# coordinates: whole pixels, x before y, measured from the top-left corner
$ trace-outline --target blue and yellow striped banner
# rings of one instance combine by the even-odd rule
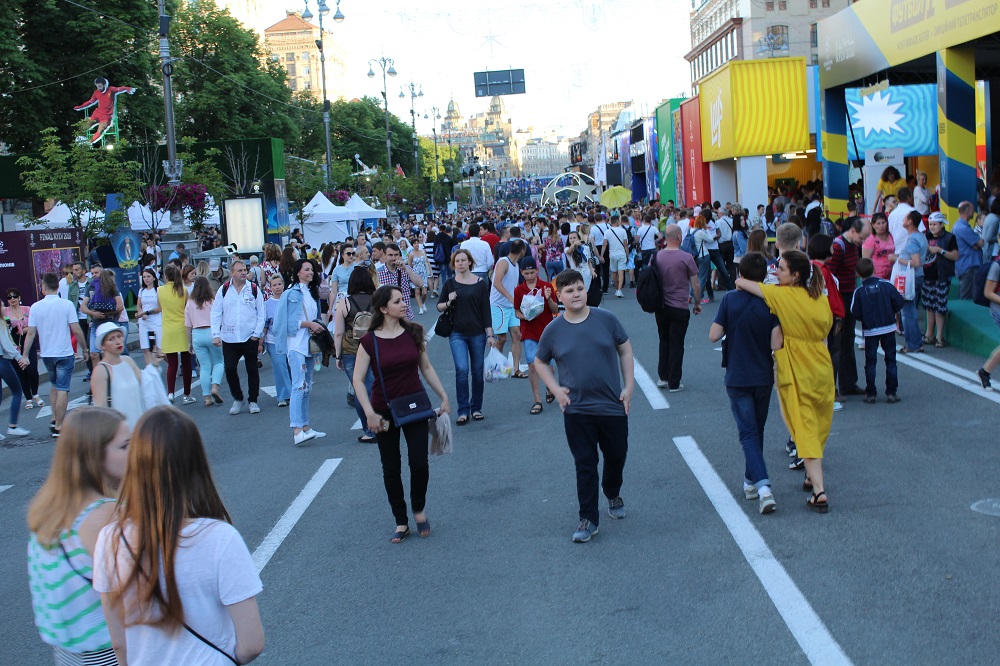
[[[958,206],[963,201],[976,202],[976,132],[975,101],[975,51],[968,48],[944,49],[937,54],[939,159],[940,163],[940,208],[951,224],[958,218]]]

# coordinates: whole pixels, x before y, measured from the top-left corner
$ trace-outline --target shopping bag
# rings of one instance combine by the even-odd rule
[[[484,378],[486,382],[495,383],[508,378],[512,375],[513,371],[512,362],[494,347],[490,347],[486,355],[484,363]]]
[[[534,290],[522,298],[520,310],[524,316],[525,320],[530,321],[537,317],[543,310],[545,303],[545,299],[540,290]]]
[[[432,422],[431,433],[432,438],[429,451],[431,455],[439,455],[448,454],[453,452],[452,439],[452,432],[450,420],[447,414],[438,412],[436,419]]]
[[[156,407],[170,404],[168,398],[164,382],[159,373],[158,369],[155,365],[149,364],[141,371],[141,387],[145,409],[148,410]]]
[[[890,276],[890,281],[897,290],[904,298],[904,300],[915,300],[915,281],[914,270],[912,266],[901,264],[897,262],[893,266]]]

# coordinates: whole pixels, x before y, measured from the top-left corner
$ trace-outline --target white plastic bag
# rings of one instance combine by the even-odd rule
[[[520,309],[526,320],[530,321],[537,317],[543,310],[545,303],[544,295],[540,291],[536,289],[523,297],[521,302]]]
[[[490,347],[486,355],[484,365],[484,378],[486,382],[495,383],[501,380],[509,378],[513,372],[512,362],[494,347]]]
[[[895,262],[890,277],[890,281],[905,300],[910,301],[915,299],[915,278],[913,266],[905,265]]]
[[[453,453],[451,423],[448,415],[439,412],[433,423],[431,430],[432,439],[429,451],[430,455],[441,455]]]
[[[166,392],[164,381],[160,375],[157,367],[151,364],[145,367],[141,373],[143,401],[146,410],[159,406],[170,404]]]

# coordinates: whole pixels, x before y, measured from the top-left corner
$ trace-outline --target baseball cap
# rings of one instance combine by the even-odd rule
[[[523,258],[520,263],[520,270],[537,270],[537,264],[534,258],[530,255]]]
[[[220,259],[214,258],[209,261],[209,267],[211,271],[215,271],[219,269],[221,265]]]
[[[947,220],[946,216],[940,212],[934,212],[929,215],[929,222],[932,222],[946,224]]]

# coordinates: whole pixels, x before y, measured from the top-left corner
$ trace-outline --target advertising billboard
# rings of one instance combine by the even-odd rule
[[[702,101],[701,125],[702,149],[706,162],[736,157],[767,155],[809,149],[808,118],[808,100],[805,58],[782,58],[774,60],[752,61],[731,61],[708,76],[699,83],[699,96]],[[760,99],[761,92],[772,89],[780,83],[782,100],[777,104],[759,104],[752,101]]]
[[[673,139],[673,153],[672,157],[673,161],[673,169],[676,181],[674,189],[669,196],[661,194],[661,200],[672,199],[679,205],[683,205],[685,199],[684,195],[685,189],[684,185],[685,181],[683,137],[683,123],[681,117],[680,104],[672,113]]]
[[[669,99],[657,108],[655,113],[658,177],[659,196],[661,201],[673,200],[677,202],[678,182],[679,175],[674,152],[681,150],[679,127],[675,127],[675,115],[679,126],[679,110],[682,99]],[[675,135],[678,140],[675,147]]]
[[[703,161],[702,152],[702,138],[700,116],[700,102],[697,96],[681,105],[680,110],[682,129],[682,138],[684,154],[684,201],[686,206],[694,206],[710,198],[709,189],[710,185],[709,168],[707,163]]]
[[[936,86],[932,84],[884,86],[874,91],[852,88],[845,89],[845,97],[850,125],[847,141],[849,159],[855,160],[864,155],[866,150],[885,148],[901,148],[907,157],[938,154],[938,111]],[[862,96],[862,91],[870,94]]]
[[[22,297],[22,304],[30,305],[41,299],[41,279],[45,272],[52,272],[61,277],[64,267],[82,259],[83,234],[80,229],[69,228],[56,230],[17,231],[0,233],[0,285],[4,289],[17,288]]]

